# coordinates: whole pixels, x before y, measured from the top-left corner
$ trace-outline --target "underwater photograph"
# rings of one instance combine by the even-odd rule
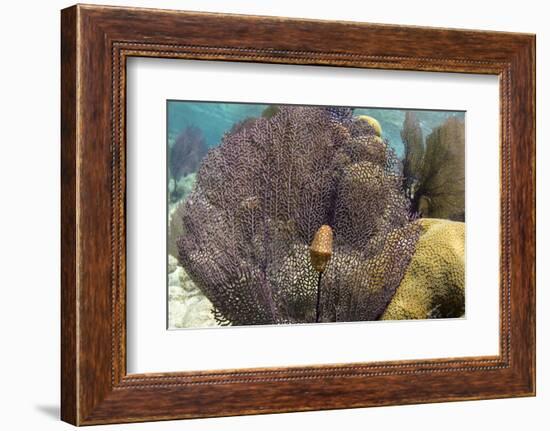
[[[326,106],[286,105],[167,100],[167,328],[174,329],[234,326],[461,318],[465,315],[465,111]]]

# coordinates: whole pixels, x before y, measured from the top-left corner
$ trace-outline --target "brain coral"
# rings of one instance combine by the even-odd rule
[[[424,218],[417,221],[423,230],[416,247],[416,251],[398,289],[381,318],[385,320],[412,319],[423,319],[433,317],[460,317],[464,315],[465,300],[464,281],[465,277],[464,254],[465,223],[444,220]]]
[[[353,117],[351,109],[289,106],[281,106],[272,117],[260,119],[225,135],[220,145],[208,153],[200,166],[195,187],[185,203],[181,215],[183,235],[178,240],[179,262],[212,303],[219,322],[236,325],[313,322],[346,321],[373,320],[379,318],[397,289],[413,253],[421,226],[410,222],[407,199],[400,192],[402,180],[395,156],[370,123]],[[314,270],[310,257],[310,246],[315,234],[325,224],[333,233],[332,256],[321,276]],[[320,309],[316,307],[318,291]]]

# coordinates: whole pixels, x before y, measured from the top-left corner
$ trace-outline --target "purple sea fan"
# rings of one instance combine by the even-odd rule
[[[333,113],[323,108],[284,106],[270,119],[260,118],[252,125],[225,135],[220,146],[210,151],[201,164],[195,188],[184,205],[182,213],[183,234],[178,241],[179,260],[190,276],[213,304],[220,321],[236,325],[312,322],[316,320],[318,286],[320,290],[320,321],[353,321],[378,319],[400,283],[414,250],[420,229],[409,221],[407,202],[400,192],[401,181],[392,151],[368,127],[359,129],[353,120],[335,121]],[[323,225],[329,225],[334,233],[333,255],[320,279],[311,264],[309,246],[316,232]]]

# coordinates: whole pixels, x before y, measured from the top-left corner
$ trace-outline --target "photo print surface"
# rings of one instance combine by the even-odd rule
[[[168,329],[238,326],[455,318],[465,317],[465,112],[459,111],[182,101],[170,99],[167,103],[167,247]]]

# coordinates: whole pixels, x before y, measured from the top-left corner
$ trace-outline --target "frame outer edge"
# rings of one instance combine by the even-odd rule
[[[509,178],[511,190],[510,221],[513,236],[510,246],[511,269],[510,274],[512,289],[512,340],[511,361],[514,373],[514,380],[519,396],[536,396],[536,335],[535,330],[536,308],[535,288],[536,284],[536,192],[535,159],[536,146],[535,137],[535,36],[529,35],[516,50],[511,60],[511,87],[512,102],[510,118],[511,160]]]
[[[529,173],[527,180],[530,185],[530,192],[526,199],[530,210],[529,221],[530,225],[527,234],[529,245],[528,255],[530,284],[526,290],[529,297],[529,306],[528,317],[529,323],[528,336],[530,341],[528,367],[528,388],[527,392],[529,396],[536,396],[537,378],[537,356],[536,311],[536,279],[537,267],[536,252],[537,230],[537,215],[536,192],[537,188],[536,165],[536,154],[537,150],[536,139],[536,72],[537,68],[536,47],[536,35],[530,35],[527,39],[527,44],[524,63],[527,70],[525,81],[527,88],[527,98],[526,103],[529,107],[530,115],[525,117],[527,141],[526,145],[529,153],[528,165]]]
[[[77,207],[78,203],[77,176],[77,156],[78,52],[78,6],[72,6],[61,11],[61,174],[61,335],[61,404],[60,412],[61,420],[74,425],[79,424],[78,387],[78,338],[77,251]]]
[[[536,35],[533,34],[530,45],[530,57],[532,61],[532,74],[531,78],[533,85],[531,100],[532,107],[533,121],[531,141],[533,148],[533,153],[531,162],[532,166],[533,189],[531,198],[533,203],[532,217],[534,242],[533,247],[533,266],[532,270],[533,282],[533,288],[532,298],[533,304],[532,327],[533,351],[532,364],[532,370],[531,374],[533,383],[532,388],[532,395],[536,397],[537,388],[536,377],[536,300],[536,268],[537,264],[536,255],[536,243],[537,239],[536,232],[536,154],[537,150],[536,141]]]
[[[527,63],[530,68],[526,81],[530,89],[529,100],[531,111],[530,121],[527,126],[528,130],[529,147],[531,148],[530,169],[530,173],[529,177],[532,182],[532,189],[529,198],[532,205],[530,221],[531,222],[530,233],[532,236],[532,243],[529,257],[531,262],[530,275],[532,277],[529,294],[531,302],[530,318],[529,322],[530,326],[531,354],[529,366],[530,366],[530,371],[529,375],[530,379],[529,396],[536,396],[537,387],[536,382],[536,296],[536,243],[537,239],[536,234],[536,35],[532,35],[528,40],[527,57]]]

